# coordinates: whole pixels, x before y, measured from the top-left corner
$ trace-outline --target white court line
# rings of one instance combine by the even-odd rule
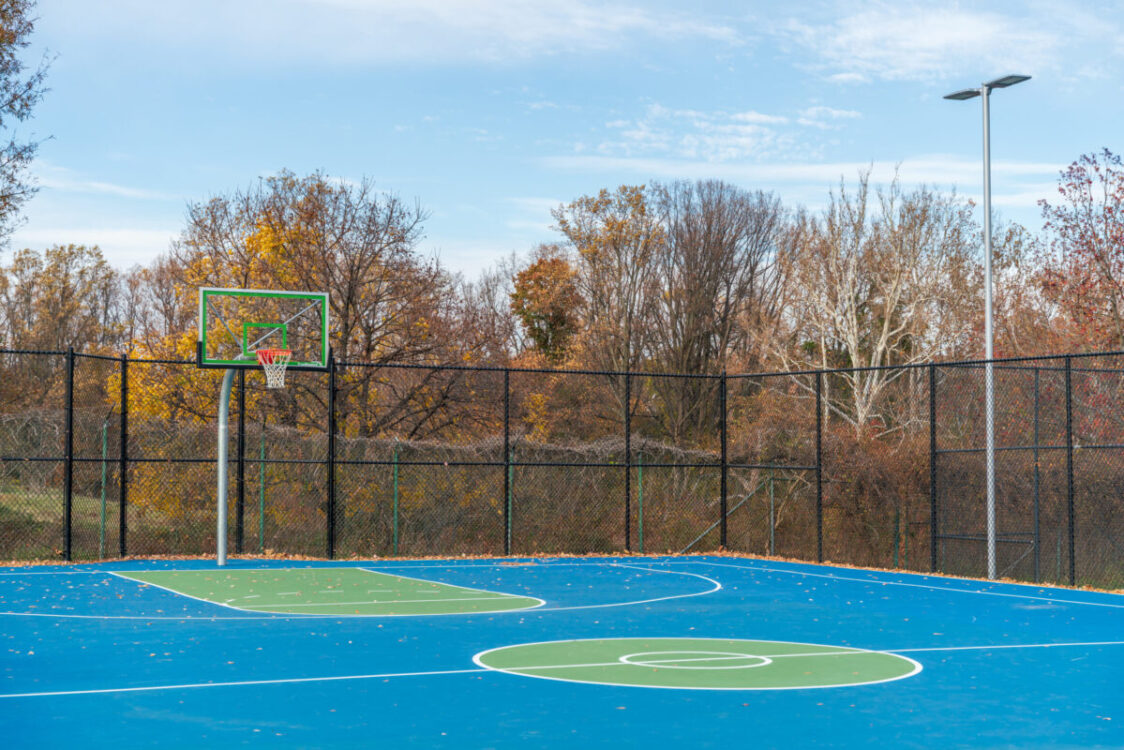
[[[506,599],[531,599],[529,597],[501,594],[495,596],[429,599],[395,600],[369,600],[354,602],[342,602],[294,603],[253,604],[252,607],[272,607],[276,606],[287,607],[345,606],[360,605],[379,605],[409,603],[432,603],[437,604],[445,602],[464,601],[502,601]]]
[[[166,690],[253,686],[281,684],[292,684],[406,677],[480,673],[491,672],[561,669],[591,667],[628,665],[622,661],[600,663],[545,665],[531,667],[497,668],[478,668],[468,669],[350,675],[300,678],[283,678],[268,680],[192,683],[151,686],[116,688],[0,694],[0,699],[13,698],[51,697],[71,695],[80,695],[160,691]],[[745,658],[744,654],[730,658]],[[862,650],[856,653],[870,653]]]
[[[453,675],[492,672],[503,673],[497,668],[466,669],[311,677],[283,678],[264,680],[194,683],[133,687],[0,694],[0,699],[139,692],[163,691],[167,690],[292,684],[373,679],[386,679],[402,677]],[[878,650],[859,649],[835,652],[822,652],[817,655],[832,655],[858,653],[882,653],[892,655],[901,653],[948,650],[972,650],[1074,647],[1108,645],[1124,645],[1124,641],[1109,641],[1105,642],[1081,642],[1034,644],[1014,644],[949,647],[933,647]],[[532,669],[571,668],[577,666],[598,666],[594,665],[543,665]],[[619,664],[619,661],[605,664]]]
[[[892,656],[912,664],[913,668],[910,672],[897,676],[881,679],[854,682],[816,685],[752,687],[748,686],[727,687],[678,685],[674,686],[631,683],[624,684],[594,680],[525,673],[527,668],[489,667],[482,658],[492,653],[506,650],[513,647],[508,646],[489,649],[474,655],[473,662],[479,666],[488,667],[497,672],[515,674],[531,678],[574,683],[610,685],[616,687],[624,686],[646,689],[668,689],[730,691],[817,690],[886,683],[909,678],[921,672],[924,666],[912,658],[893,653],[824,644],[798,643],[757,639],[758,643],[817,646],[839,650],[806,655],[834,655],[860,653]],[[688,641],[692,644],[701,641],[726,641],[730,639],[684,636],[659,638],[668,641]],[[581,643],[583,639],[565,639],[561,640],[517,644],[517,647],[540,645],[556,645],[562,643]],[[531,667],[537,671],[556,668],[550,665],[541,667]],[[618,638],[605,640],[645,640],[638,638]],[[559,665],[559,669],[572,665]],[[601,666],[597,665],[577,665],[582,666]]]
[[[685,575],[701,579],[712,584],[712,588],[704,591],[666,596],[634,601],[600,604],[553,607],[545,607],[539,610],[546,612],[568,611],[638,605],[664,601],[702,596],[717,592],[723,588],[722,584],[716,580],[699,574],[677,571],[661,570],[618,563],[608,563],[607,566],[631,569],[647,572],[674,575]]]
[[[895,649],[885,649],[886,653],[940,652],[984,650],[1041,648],[1106,646],[1124,646],[1124,641],[1093,641],[1091,642],[1043,643],[1035,644],[1005,644],[966,646],[930,647]]]
[[[153,582],[131,578],[125,573],[142,573],[151,571],[108,571],[110,575],[114,576],[137,586],[151,586],[174,594],[182,597],[232,610],[238,612],[245,612],[252,611],[230,605],[222,602],[200,598]],[[185,571],[170,571],[173,572],[187,572]]]
[[[361,567],[356,569],[380,575],[428,584],[435,587],[444,587],[489,594],[498,594],[508,596],[522,596],[520,595],[508,594],[485,589],[469,587],[456,584],[450,584],[432,580],[400,575],[399,574],[385,573],[373,568]],[[526,598],[535,598],[533,597],[523,597]],[[545,605],[545,601],[541,600]]]
[[[274,567],[231,567],[226,569],[232,572],[253,572],[264,573],[282,571],[343,570],[365,570],[394,577],[413,578],[408,576],[382,572],[386,570],[429,570],[433,569],[456,570],[464,568],[488,568],[495,567],[512,569],[535,567],[608,567],[618,564],[610,561],[616,558],[570,561],[563,559],[546,561],[515,558],[497,558],[494,562],[452,563],[446,560],[437,560],[426,562],[383,563],[382,561],[369,561],[348,566],[340,564]],[[41,576],[131,574],[158,572],[220,572],[215,568],[147,568],[143,569],[88,570],[76,571],[71,570],[45,571],[16,571],[0,572],[0,576]],[[628,557],[639,564],[661,564],[680,560],[642,556]],[[427,583],[435,583],[427,579],[412,578]],[[369,567],[375,563],[377,568]]]
[[[273,685],[357,680],[384,679],[400,677],[429,676],[475,673],[491,671],[486,669],[460,669],[423,672],[410,672],[352,675],[300,678],[285,678],[266,680],[259,680],[195,683],[134,687],[60,691],[0,694],[0,699],[13,698],[48,697],[75,695],[163,691],[168,690]]]
[[[723,588],[722,584],[714,579],[700,574],[683,571],[663,570],[619,563],[597,562],[597,567],[610,567],[697,578],[712,584],[711,588],[703,591],[645,599],[587,605],[545,607],[545,600],[527,595],[507,594],[503,595],[540,601],[535,607],[501,610],[494,612],[454,613],[411,615],[301,614],[262,613],[262,616],[271,615],[268,619],[315,619],[332,618],[440,616],[494,614],[522,614],[530,611],[541,612],[554,612],[632,606],[702,596],[717,592]],[[0,611],[0,616],[47,617],[65,619],[160,621],[200,621],[255,620],[263,617],[224,617],[192,615],[174,616],[114,615],[90,615],[65,613]],[[125,574],[142,574],[155,571],[137,570],[133,571],[101,571],[102,574],[110,574],[137,584],[149,585],[206,603],[215,604],[237,612],[250,612],[254,611],[194,597],[159,585],[128,578]],[[429,580],[391,574],[368,568],[326,568],[274,568],[252,569],[263,571],[288,570],[362,570],[373,573],[484,593],[497,593],[490,591],[440,583]],[[505,563],[497,562],[484,565],[438,566],[409,566],[414,568],[493,567],[508,567]],[[559,566],[589,566],[595,563],[558,563]],[[657,566],[665,561],[653,561]]]
[[[843,651],[817,652],[767,655],[751,654],[730,654],[726,656],[715,656],[680,659],[646,660],[642,663],[619,661],[595,663],[528,666],[491,667],[498,671],[518,671],[549,670],[573,668],[585,668],[624,665],[645,667],[662,664],[673,664],[708,661],[743,660],[750,658],[765,658],[770,659],[800,657],[879,654],[894,655],[894,653],[857,649]]]
[[[180,621],[203,620],[217,621],[236,620],[258,620],[275,613],[263,612],[257,617],[211,617],[194,615],[174,616],[109,615],[104,616],[52,613],[0,612],[0,616],[50,617],[68,619],[128,620],[151,621]],[[546,601],[536,597],[506,594],[464,587],[421,579],[382,573],[362,567],[328,568],[286,568],[285,570],[360,570],[364,572],[422,582],[438,586],[495,595],[496,601],[505,598],[519,598],[538,602],[535,606],[500,610],[494,614],[522,612],[542,607]],[[201,572],[197,571],[103,571],[108,574],[139,586],[152,586],[189,599],[243,613],[253,613],[259,610],[234,606],[223,602],[201,598],[152,582],[128,577],[128,573],[139,574],[154,572]],[[348,617],[395,617],[472,615],[493,614],[490,612],[451,612],[422,615],[408,614],[357,615],[353,614],[295,614],[279,617],[275,616],[268,619],[326,619]],[[300,606],[289,604],[279,604],[271,606]],[[418,600],[428,602],[449,600]],[[258,607],[266,605],[254,604]]]
[[[683,564],[706,565],[730,568],[747,572],[771,572],[838,581],[923,589],[942,592],[1024,599],[1049,603],[1081,605],[1120,609],[1124,609],[1124,603],[1120,604],[1100,602],[1061,599],[1049,597],[999,592],[976,589],[961,589],[949,587],[865,578],[860,578],[760,566],[747,566],[722,563],[689,560],[675,561],[670,560],[665,564]],[[1114,595],[1107,592],[1102,592],[1109,596]],[[1006,585],[1021,585],[1019,584],[1002,584]]]
[[[253,604],[251,608],[235,606],[227,603],[201,598],[158,584],[145,580],[134,579],[114,572],[113,575],[139,585],[149,585],[192,599],[202,602],[219,605],[238,612],[256,612],[258,607],[273,606],[284,606],[288,607],[305,606],[348,605],[357,603],[342,603],[338,602],[310,604],[295,604],[279,603],[271,605]],[[545,600],[536,597],[520,596],[488,591],[481,589],[475,589],[419,579],[380,573],[364,568],[310,568],[317,570],[358,570],[368,573],[423,582],[438,586],[482,593],[491,594],[498,600],[511,597],[531,600],[539,603],[533,606],[520,608],[514,611],[534,609],[545,604]],[[311,614],[304,617],[366,616],[417,616],[415,615],[357,615]],[[301,592],[279,592],[279,595],[297,595]],[[416,600],[419,601],[456,601],[452,599],[443,599],[441,600]],[[427,616],[439,616],[443,614],[466,614],[453,612]],[[468,614],[487,614],[486,611]],[[309,568],[299,568],[293,570],[309,570]],[[130,619],[146,619],[134,616]],[[365,604],[379,602],[359,602]],[[240,601],[237,599],[229,601]]]

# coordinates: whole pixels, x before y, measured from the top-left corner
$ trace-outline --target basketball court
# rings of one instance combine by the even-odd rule
[[[53,747],[77,741],[89,747],[199,747],[264,743],[290,747],[716,747],[720,746],[939,747],[1119,746],[1124,735],[1124,699],[1118,680],[1124,665],[1124,595],[713,556],[498,560],[295,562],[233,559],[221,570],[211,561],[139,561],[0,569],[0,613],[7,651],[0,695],[0,717],[8,747]]]

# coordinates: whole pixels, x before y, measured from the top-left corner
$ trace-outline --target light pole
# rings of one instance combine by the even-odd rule
[[[978,88],[959,90],[943,97],[950,100],[967,100],[980,96],[983,106],[983,170],[985,269],[985,359],[986,445],[987,519],[987,541],[988,579],[997,579],[996,544],[996,498],[994,423],[993,313],[992,248],[991,217],[990,152],[989,99],[992,89],[1009,87],[1030,79],[1027,75],[1008,75],[983,84]]]

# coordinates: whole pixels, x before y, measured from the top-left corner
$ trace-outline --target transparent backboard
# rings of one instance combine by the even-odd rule
[[[214,288],[200,288],[199,293],[199,321],[198,366],[203,367],[259,368],[256,352],[262,349],[287,349],[293,351],[289,369],[324,369],[328,366],[329,346],[329,316],[328,297],[327,293]]]

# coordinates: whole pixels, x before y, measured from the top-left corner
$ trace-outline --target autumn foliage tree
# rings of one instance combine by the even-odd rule
[[[73,347],[78,352],[116,353],[124,323],[119,273],[107,263],[98,248],[79,245],[55,245],[40,253],[29,249],[16,252],[8,263],[0,267],[0,347],[23,349],[63,351]],[[25,367],[0,379],[0,394],[10,403],[37,403],[48,393],[61,390],[59,360],[31,357]]]
[[[511,295],[511,308],[534,347],[549,362],[556,365],[564,358],[569,345],[580,326],[581,297],[578,291],[575,271],[556,246],[540,246],[530,264],[515,274],[513,291]]]
[[[1044,291],[1059,307],[1063,315],[1075,327],[1076,339],[1074,345],[1079,348],[1124,348],[1124,160],[1106,148],[1100,152],[1085,154],[1062,171],[1058,188],[1059,202],[1040,201],[1050,254],[1044,265],[1042,280]]]
[[[157,357],[191,359],[195,353],[197,288],[204,286],[321,291],[329,292],[331,321],[330,344],[337,359],[373,364],[438,364],[471,362],[480,341],[464,324],[469,320],[454,279],[433,260],[422,257],[417,250],[426,213],[418,206],[377,190],[367,179],[353,185],[318,173],[302,177],[284,171],[246,189],[189,206],[187,225],[168,256],[151,267],[148,278],[148,323],[135,334],[138,352]],[[460,397],[459,379],[430,371],[384,371],[370,367],[348,369],[342,378],[338,417],[345,430],[368,436],[393,431],[417,437],[441,422],[439,405]],[[295,379],[292,387],[270,397],[278,401],[272,413],[294,424],[321,424],[326,402],[323,387]],[[169,374],[166,394],[148,394],[145,402],[162,406],[182,400],[184,411],[205,419],[214,413],[215,388],[196,372],[182,382]]]
[[[872,189],[865,173],[851,190],[843,183],[820,215],[802,215],[793,226],[780,260],[787,282],[783,303],[785,317],[768,346],[776,364],[785,369],[877,368],[922,362],[961,352],[975,325],[974,303],[980,289],[977,234],[969,203],[923,188],[907,192],[896,180],[885,189]],[[857,369],[839,374],[840,386],[825,393],[825,407],[860,433],[872,426],[878,429],[897,429],[902,418],[887,412],[886,390],[911,370]]]
[[[0,137],[0,240],[6,240],[14,229],[22,206],[36,191],[35,184],[28,178],[27,170],[38,149],[39,141],[15,136],[13,124],[27,121],[46,91],[45,84],[48,62],[45,57],[35,69],[29,70],[23,58],[24,51],[29,45],[35,22],[34,14],[35,0],[0,0],[0,130],[4,135]]]

